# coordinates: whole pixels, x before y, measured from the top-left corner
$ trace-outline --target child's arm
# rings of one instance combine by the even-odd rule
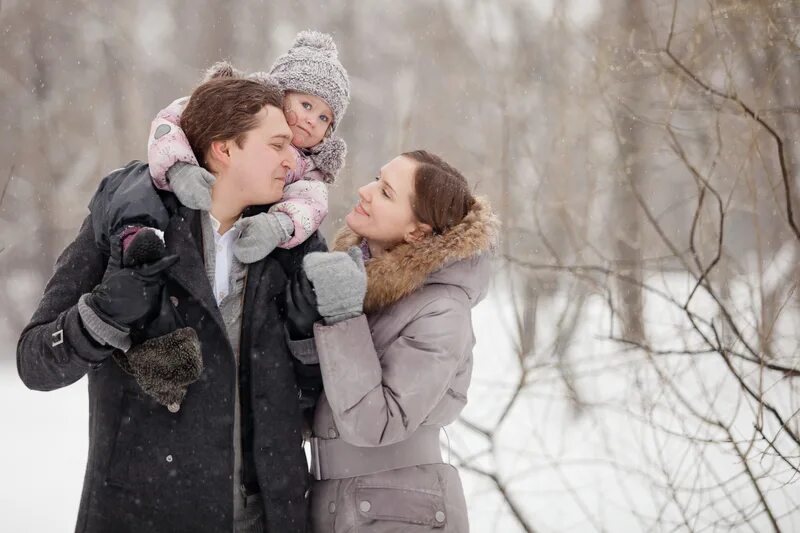
[[[239,261],[248,264],[261,260],[269,254],[277,247],[292,248],[306,241],[320,225],[327,212],[327,188],[323,182],[305,179],[285,186],[283,200],[271,207],[269,212],[242,218],[234,224],[241,234],[233,246],[233,252]]]
[[[318,229],[328,212],[328,197],[327,184],[332,183],[336,175],[343,165],[346,154],[346,143],[338,137],[332,137],[325,140],[313,149],[309,157],[298,153],[294,172],[287,180],[282,201],[272,206],[269,213],[283,213],[291,219],[294,229],[291,239],[278,245],[282,248],[292,248],[303,242]]]
[[[284,194],[282,200],[270,208],[270,213],[283,213],[291,219],[294,229],[291,239],[277,245],[282,248],[292,248],[303,242],[318,229],[328,212],[328,195],[327,186],[322,180],[321,174],[317,171],[311,171],[305,175],[304,179],[289,184],[284,187]]]
[[[180,116],[188,99],[184,97],[174,101],[167,107],[160,111],[151,124],[150,135],[148,141],[148,160],[150,167],[150,172],[155,185],[162,190],[172,190],[165,174],[176,162],[182,162],[194,165],[199,165],[184,132],[180,126]]]

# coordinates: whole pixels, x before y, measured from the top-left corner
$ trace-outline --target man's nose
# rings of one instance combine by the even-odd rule
[[[296,168],[296,163],[295,159],[291,150],[287,148],[286,153],[284,157],[283,166],[289,170],[294,171]]]

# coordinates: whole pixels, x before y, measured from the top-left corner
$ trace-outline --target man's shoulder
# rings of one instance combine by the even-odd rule
[[[150,176],[149,165],[141,161],[134,160],[122,167],[113,171],[102,179],[89,205],[95,233],[95,241],[101,249],[107,249],[109,236],[121,230],[125,225],[138,224],[165,229],[169,219],[169,214]]]
[[[90,208],[99,198],[113,196],[122,185],[143,182],[142,178],[146,178],[151,181],[148,164],[138,160],[133,160],[124,166],[114,170],[101,179],[99,186],[90,203]]]

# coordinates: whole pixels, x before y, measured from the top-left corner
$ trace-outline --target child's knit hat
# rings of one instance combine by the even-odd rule
[[[315,31],[308,30],[299,32],[292,47],[275,61],[270,70],[270,75],[284,90],[308,93],[323,99],[331,108],[333,115],[332,131],[337,127],[344,115],[350,100],[350,84],[347,72],[338,59],[338,52],[331,36]]]

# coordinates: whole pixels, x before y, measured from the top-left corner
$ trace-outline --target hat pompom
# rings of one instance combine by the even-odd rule
[[[316,168],[323,172],[324,180],[327,183],[333,183],[338,173],[344,165],[347,152],[347,146],[344,140],[338,137],[329,137],[314,147],[312,147],[310,156]]]
[[[211,66],[205,73],[204,82],[212,79],[223,78],[238,78],[242,77],[243,73],[237,69],[228,61],[220,61]]]
[[[313,30],[306,30],[299,33],[296,37],[293,47],[308,47],[330,52],[336,54],[337,51],[335,43],[330,35],[321,33]]]

